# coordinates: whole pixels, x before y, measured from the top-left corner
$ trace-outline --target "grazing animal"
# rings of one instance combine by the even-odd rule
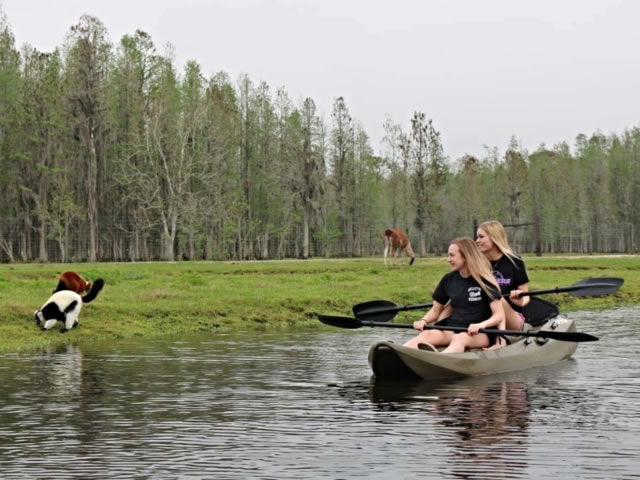
[[[392,263],[394,258],[396,258],[401,255],[403,251],[406,251],[408,257],[410,258],[409,265],[414,264],[415,256],[408,237],[404,231],[397,229],[387,229],[384,233],[383,241],[384,249],[384,257],[385,265],[387,265],[387,258],[389,257],[389,262]]]
[[[70,290],[63,290],[55,292],[41,308],[34,313],[35,320],[37,325],[41,325],[42,330],[49,330],[55,326],[58,321],[65,323],[62,332],[70,330],[78,325],[79,321],[78,317],[83,304],[88,303],[95,299],[104,285],[104,279],[97,279],[93,284],[89,292],[83,297],[74,291]]]
[[[53,292],[54,293],[65,290],[70,290],[78,294],[82,294],[91,290],[92,286],[92,282],[88,282],[79,274],[73,271],[66,271],[60,275],[59,282],[56,288]]]

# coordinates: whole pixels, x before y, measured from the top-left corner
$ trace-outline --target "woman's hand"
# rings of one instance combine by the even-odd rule
[[[481,328],[483,328],[481,324],[470,324],[468,328],[468,329],[467,333],[472,336],[477,334]]]
[[[524,307],[528,302],[528,296],[520,296],[529,290],[515,289],[510,292],[509,299],[511,303],[520,307]]]
[[[413,324],[414,329],[419,331],[423,331],[427,324],[427,322],[423,317],[423,319],[416,321]]]

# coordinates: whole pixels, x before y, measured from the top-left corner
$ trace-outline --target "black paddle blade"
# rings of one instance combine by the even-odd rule
[[[575,290],[570,292],[569,294],[576,297],[599,296],[607,295],[616,292],[621,287],[625,279],[613,277],[601,277],[599,278],[589,278],[576,283],[571,287],[580,287]]]
[[[335,316],[320,314],[315,314],[321,322],[331,326],[342,328],[352,329],[356,329],[362,327],[362,323],[358,320],[354,318],[346,317]]]
[[[583,342],[598,341],[599,339],[592,335],[580,332],[565,332],[543,331],[537,331],[533,336],[552,339],[561,341],[576,342]]]
[[[378,321],[388,321],[394,318],[397,312],[395,309],[396,305],[393,302],[385,300],[374,300],[354,305],[352,309],[354,316],[360,319],[374,319]]]

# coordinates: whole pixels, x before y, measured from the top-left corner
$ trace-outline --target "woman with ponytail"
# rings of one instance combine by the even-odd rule
[[[464,352],[466,348],[486,348],[495,343],[496,338],[483,333],[479,333],[479,329],[494,327],[504,322],[504,311],[501,301],[500,288],[492,272],[490,263],[471,238],[463,237],[452,240],[448,250],[448,260],[452,270],[442,278],[433,294],[433,306],[422,319],[414,323],[414,328],[422,332],[407,342],[405,346],[436,351],[435,347],[447,346],[442,353]],[[432,329],[424,330],[425,326],[438,320],[448,303],[451,315],[442,322],[448,326],[459,326],[467,328],[466,332],[458,333]]]
[[[506,297],[502,301],[506,319],[499,325],[500,329],[520,330],[524,326],[525,320],[523,309],[530,301],[530,296],[521,296],[522,292],[527,292],[529,280],[524,262],[520,257],[515,254],[509,245],[504,227],[498,220],[488,220],[479,226],[476,233],[476,243],[479,249],[490,262],[493,274],[502,292]],[[501,338],[493,348],[498,348],[504,344]]]

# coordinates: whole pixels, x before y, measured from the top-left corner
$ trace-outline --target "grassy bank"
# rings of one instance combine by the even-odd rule
[[[314,259],[307,261],[144,263],[55,265],[0,265],[0,352],[26,351],[67,342],[107,342],[138,336],[150,336],[203,331],[226,332],[247,330],[300,329],[328,329],[315,319],[313,312],[349,314],[353,304],[375,299],[387,299],[399,304],[430,302],[430,294],[441,276],[450,270],[445,258],[418,259],[413,267],[384,268],[381,258],[369,259],[339,260]],[[625,284],[615,295],[581,300],[564,294],[544,296],[559,305],[561,310],[598,309],[640,303],[640,256],[626,257],[525,257],[531,279],[530,290],[570,285],[584,278],[613,276],[625,278]],[[106,286],[95,301],[83,307],[79,328],[62,335],[58,327],[48,332],[41,332],[33,320],[33,312],[45,302],[57,284],[58,275],[64,270],[76,270],[88,279],[105,278]],[[397,321],[410,322],[421,313],[410,312],[397,315]]]

